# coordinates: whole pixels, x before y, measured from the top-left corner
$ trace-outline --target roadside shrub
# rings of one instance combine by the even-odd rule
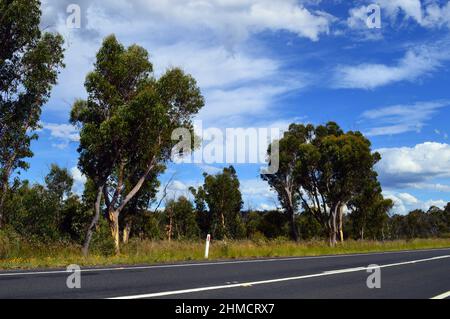
[[[110,229],[108,223],[104,218],[100,218],[99,223],[96,230],[93,235],[90,248],[91,253],[106,256],[110,256],[115,254],[115,246],[114,241],[111,235]]]
[[[21,246],[21,242],[20,237],[13,229],[9,228],[5,228],[4,230],[0,230],[0,259],[4,259],[19,255],[20,250]]]

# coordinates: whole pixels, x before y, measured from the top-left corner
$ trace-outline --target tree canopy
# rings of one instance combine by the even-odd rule
[[[99,205],[102,195],[106,206],[105,215],[109,221],[118,252],[119,246],[119,218],[122,211],[147,183],[153,183],[153,179],[164,170],[165,164],[170,158],[172,149],[177,141],[172,141],[172,133],[175,129],[184,128],[192,130],[192,117],[204,106],[204,100],[194,79],[177,68],[170,69],[157,80],[152,74],[153,67],[149,59],[148,51],[136,44],[126,48],[113,36],[109,36],[104,41],[97,55],[97,60],[94,66],[94,70],[87,75],[85,85],[88,96],[87,100],[78,100],[72,108],[71,121],[81,128],[79,149],[80,157],[79,164],[80,170],[94,182],[98,190],[98,198],[95,215],[101,214]],[[89,244],[88,235],[85,251]]]
[[[204,184],[197,189],[190,188],[193,194],[197,205],[197,209],[202,210],[208,209],[207,215],[209,230],[210,234],[216,239],[237,238],[241,237],[243,233],[240,213],[243,203],[239,180],[233,166],[223,169],[222,173],[214,175],[204,174]]]
[[[343,240],[343,220],[344,208],[348,203],[361,189],[366,182],[367,178],[373,178],[376,174],[372,167],[380,160],[380,154],[371,152],[371,142],[360,133],[350,131],[346,133],[334,122],[330,122],[325,125],[318,126],[298,124],[292,124],[279,142],[280,170],[274,174],[263,174],[262,176],[277,193],[281,203],[291,221],[291,237],[297,241],[298,235],[293,215],[301,208],[307,213],[312,214],[317,220],[329,232],[330,242],[334,246],[338,233]]]
[[[0,141],[0,229],[2,225],[4,200],[9,187],[10,176],[17,169],[27,169],[28,165],[25,159],[33,155],[30,148],[31,142],[38,137],[34,132],[39,128],[39,121],[41,113],[41,108],[49,98],[51,89],[57,80],[58,70],[63,67],[63,39],[60,35],[40,32],[39,26],[41,13],[39,0],[9,0],[0,2]]]

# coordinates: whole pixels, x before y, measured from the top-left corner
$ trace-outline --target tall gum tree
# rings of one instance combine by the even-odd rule
[[[31,142],[38,137],[34,132],[39,128],[39,121],[42,106],[47,102],[52,87],[57,81],[58,70],[63,67],[63,40],[60,35],[41,32],[39,28],[41,13],[39,0],[1,0],[0,5],[0,142],[0,229],[3,225],[4,216],[3,209],[5,198],[9,188],[10,175],[17,169],[27,169],[28,165],[25,159],[34,156],[30,148]]]
[[[118,42],[115,36],[111,35],[105,39],[97,55],[97,60],[94,66],[94,70],[87,75],[85,85],[88,96],[87,100],[78,100],[72,108],[71,121],[80,127],[79,166],[80,170],[93,181],[97,190],[97,199],[95,205],[95,213],[87,234],[83,252],[87,254],[91,237],[102,211],[109,222],[118,254],[120,238],[119,219],[125,207],[137,196],[146,183],[151,183],[155,176],[163,171],[166,162],[170,160],[171,152],[177,141],[171,139],[174,129],[185,128],[193,131],[192,117],[204,106],[204,100],[195,80],[178,68],[169,69],[158,80],[152,75],[153,67],[149,60],[148,52],[137,44],[126,48]]]
[[[380,154],[371,152],[371,143],[359,132],[344,132],[335,122],[330,122],[325,125],[316,126],[292,124],[279,142],[280,162],[280,170],[274,174],[261,175],[277,193],[281,204],[287,213],[291,223],[292,239],[298,239],[294,216],[301,207],[305,213],[312,214],[328,233],[330,244],[335,245],[337,241],[337,234],[343,241],[343,220],[344,208],[347,204],[360,190],[368,178],[374,176],[373,166],[380,160]]]
[[[197,189],[191,188],[190,191],[194,195],[197,209],[208,209],[207,218],[208,218],[209,232],[216,239],[222,239],[235,238],[239,237],[239,227],[242,222],[240,212],[243,205],[242,197],[239,180],[234,167],[232,166],[224,168],[222,172],[214,175],[204,174],[204,184]]]

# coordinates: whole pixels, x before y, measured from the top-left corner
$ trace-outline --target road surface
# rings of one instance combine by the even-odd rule
[[[411,251],[336,256],[265,259],[245,261],[234,261],[191,263],[113,268],[81,269],[81,289],[68,289],[66,282],[70,273],[64,270],[0,272],[0,298],[126,298],[130,299],[149,298],[193,299],[242,299],[321,298],[391,298],[450,299],[450,249]],[[368,289],[367,279],[378,270],[374,265],[379,265],[381,288]]]

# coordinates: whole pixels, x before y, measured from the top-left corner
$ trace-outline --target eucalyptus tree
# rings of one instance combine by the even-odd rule
[[[347,206],[350,210],[349,218],[351,222],[352,228],[355,232],[354,237],[364,240],[367,235],[371,235],[373,239],[377,239],[380,232],[383,238],[385,234],[385,227],[389,218],[388,212],[393,208],[393,201],[389,199],[385,199],[382,194],[382,188],[374,173],[372,177],[367,179],[366,183],[359,191],[349,202]]]
[[[119,218],[122,211],[139,193],[142,188],[164,169],[164,165],[171,158],[171,151],[177,141],[172,141],[172,132],[182,127],[193,131],[192,118],[205,103],[195,80],[178,68],[169,69],[158,79],[153,76],[153,68],[147,51],[136,44],[126,48],[112,35],[105,39],[98,53],[94,70],[87,75],[85,85],[88,95],[87,100],[78,100],[72,108],[71,121],[80,127],[79,166],[80,170],[93,181],[97,190],[97,199],[95,205],[95,214],[87,235],[84,252],[87,253],[90,239],[100,215],[103,201],[105,208],[104,215],[109,221],[117,252],[119,252]]]
[[[314,126],[312,125],[292,124],[279,142],[279,148],[280,170],[274,174],[267,174],[261,175],[277,193],[282,205],[289,217],[291,225],[291,237],[295,240],[299,239],[296,230],[294,214],[301,208],[307,213],[312,214],[328,233],[331,246],[335,245],[337,233],[343,239],[342,231],[344,207],[363,185],[367,177],[373,175],[373,167],[380,158],[380,154],[371,152],[371,144],[360,132],[345,132],[334,122],[330,122],[325,125]]]
[[[0,227],[2,226],[4,201],[9,188],[10,175],[17,169],[25,169],[29,167],[25,159],[33,155],[30,147],[31,141],[37,138],[35,132],[39,127],[39,120],[42,106],[47,102],[52,86],[56,83],[58,71],[63,66],[63,40],[60,35],[40,32],[39,26],[41,13],[39,0],[5,0],[0,2],[0,142]]]
[[[245,231],[243,228],[243,222],[240,213],[243,205],[242,196],[240,189],[240,183],[235,170],[233,166],[223,169],[222,173],[211,175],[204,173],[204,184],[196,190],[191,188],[192,195],[194,195],[197,209],[207,209],[209,232],[216,239],[239,238]]]
[[[62,202],[64,197],[68,197],[71,193],[74,182],[74,180],[67,168],[61,168],[56,164],[52,164],[49,173],[45,177],[45,183],[48,190],[56,199],[60,203]]]
[[[185,197],[181,196],[176,200],[170,200],[167,202],[165,210],[167,219],[172,219],[168,222],[172,224],[168,228],[168,237],[178,239],[194,239],[199,237],[200,230],[197,224],[195,211],[192,203]]]

